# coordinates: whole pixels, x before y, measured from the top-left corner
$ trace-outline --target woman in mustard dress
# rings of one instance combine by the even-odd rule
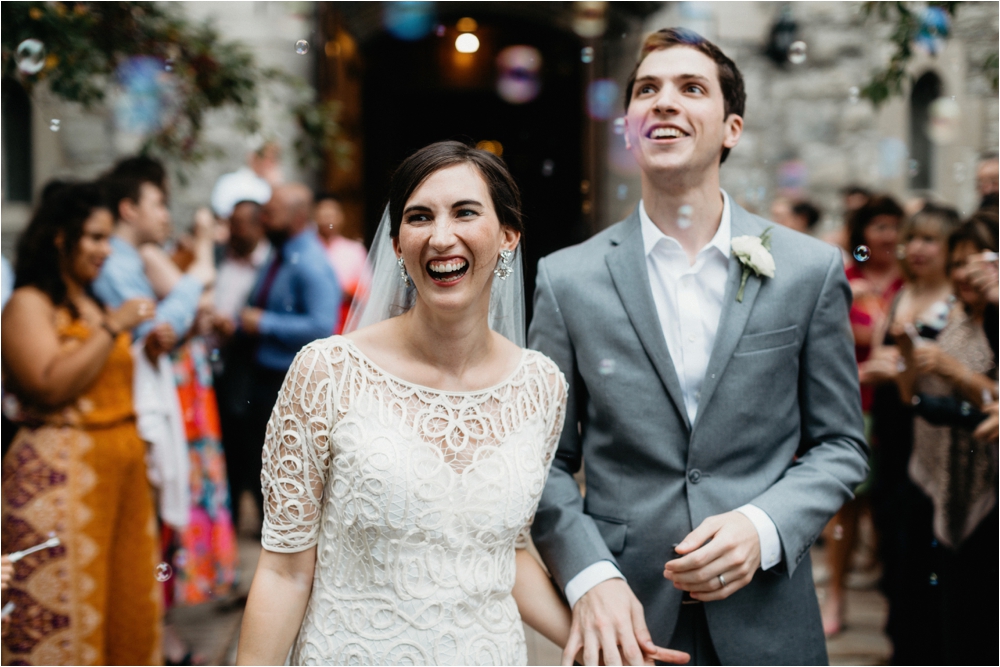
[[[115,311],[105,310],[89,289],[111,251],[109,240],[114,221],[95,184],[66,184],[47,194],[19,242],[16,289],[2,315],[2,360],[6,389],[19,399],[21,428],[3,460],[2,539],[5,553],[25,549],[57,535],[60,545],[31,554],[15,563],[7,600],[15,605],[3,636],[2,664],[160,664],[161,588],[155,574],[159,562],[151,491],[146,477],[145,446],[137,434],[132,399],[132,365],[129,330],[155,314],[155,303],[146,299],[132,299]]]

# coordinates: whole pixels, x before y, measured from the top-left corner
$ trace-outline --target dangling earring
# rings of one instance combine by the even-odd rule
[[[412,283],[410,278],[405,267],[404,259],[401,256],[397,258],[397,264],[400,271],[400,275],[405,287],[411,287]]]
[[[494,273],[499,279],[504,280],[508,278],[513,272],[513,265],[512,267],[514,252],[508,249],[504,249],[500,251],[500,258],[494,270]]]

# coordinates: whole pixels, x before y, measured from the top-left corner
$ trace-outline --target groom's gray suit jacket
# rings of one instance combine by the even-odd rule
[[[695,424],[689,424],[679,383],[653,301],[638,212],[583,243],[552,254],[539,262],[533,319],[528,344],[557,362],[570,384],[565,428],[533,525],[532,538],[561,588],[586,567],[603,559],[616,563],[644,607],[650,631],[656,644],[668,647],[679,612],[682,593],[661,575],[674,546],[705,518],[751,503],[765,511],[776,525],[783,551],[782,565],[756,574],[751,584],[724,600],[704,604],[713,645],[724,664],[814,664],[828,661],[808,556],[811,544],[867,473],[858,379],[848,315],[851,295],[837,248],[772,224],[732,204],[731,235],[758,235],[773,225],[771,251],[777,267],[774,278],[749,277],[741,304],[736,301],[742,266],[732,255],[719,327],[702,389]],[[586,498],[572,477],[585,461]]]

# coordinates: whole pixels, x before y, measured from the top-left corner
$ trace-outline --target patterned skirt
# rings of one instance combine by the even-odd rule
[[[22,427],[3,461],[2,512],[2,540],[4,553],[22,550],[45,541],[53,533],[60,538],[61,545],[29,555],[15,564],[8,598],[15,606],[2,636],[2,664],[92,665],[107,664],[162,664],[160,640],[163,592],[155,577],[159,559],[151,489],[146,477],[145,448],[131,420],[105,427],[84,429],[72,426]]]

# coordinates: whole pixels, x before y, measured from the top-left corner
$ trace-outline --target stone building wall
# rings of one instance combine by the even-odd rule
[[[783,182],[802,180],[801,194],[818,204],[825,213],[825,225],[837,225],[841,218],[840,188],[856,183],[906,199],[909,192],[909,99],[896,97],[876,111],[868,101],[852,96],[852,88],[863,88],[871,71],[887,62],[892,50],[888,26],[863,18],[858,2],[674,2],[648,17],[637,33],[611,46],[612,77],[624,83],[644,35],[663,27],[684,25],[717,43],[741,67],[748,96],[743,137],[722,168],[722,186],[743,205],[766,215]],[[936,58],[920,52],[910,65],[910,73],[917,77],[931,69],[943,80],[943,96],[953,96],[961,111],[957,140],[949,145],[936,146],[933,164],[916,167],[933,169],[933,196],[968,213],[976,207],[973,173],[979,154],[998,149],[998,96],[981,67],[987,55],[998,51],[998,4],[990,2],[961,2],[951,37]],[[607,158],[603,191],[608,222],[623,218],[639,199],[639,174],[628,163],[610,122],[606,128]],[[786,8],[798,25],[798,38],[808,44],[806,63],[777,67],[764,53],[772,26]]]

